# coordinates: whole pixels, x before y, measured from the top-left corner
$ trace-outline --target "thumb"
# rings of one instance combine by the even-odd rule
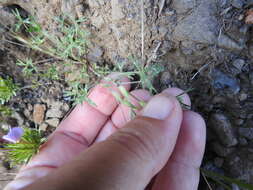
[[[182,110],[179,103],[176,98],[165,94],[161,94],[152,98],[142,112],[142,116],[138,117],[130,122],[128,124],[106,140],[93,146],[82,153],[74,160],[47,176],[28,186],[25,190],[64,190],[73,189],[77,190],[87,188],[92,190],[105,189],[144,189],[150,181],[165,165],[173,151],[177,138],[182,120]]]

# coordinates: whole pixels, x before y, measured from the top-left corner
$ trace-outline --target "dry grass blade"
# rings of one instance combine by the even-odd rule
[[[141,52],[142,54],[142,61],[144,64],[144,46],[145,48],[144,41],[145,36],[144,32],[145,28],[144,27],[144,0],[141,0],[141,36],[142,40],[141,38],[142,44]]]
[[[209,190],[213,190],[205,175],[204,175],[202,171],[201,174],[203,177],[209,189]]]
[[[163,9],[165,5],[165,0],[161,0],[159,4],[159,11],[158,16],[160,16]]]

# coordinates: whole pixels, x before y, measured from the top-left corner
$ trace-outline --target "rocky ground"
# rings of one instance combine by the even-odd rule
[[[247,13],[253,6],[253,0],[144,0],[145,15],[144,20],[144,30],[145,38],[144,45],[145,59],[150,60],[154,63],[162,63],[166,69],[154,83],[158,91],[175,85],[183,89],[194,88],[190,94],[193,101],[193,110],[200,112],[206,119],[208,127],[207,147],[203,167],[228,176],[244,180],[253,184],[253,88],[253,68],[252,61],[253,55],[252,24],[244,22]],[[12,26],[15,21],[11,12],[16,7],[24,13],[34,15],[44,27],[53,30],[54,26],[53,17],[63,14],[70,14],[77,17],[86,17],[89,21],[85,24],[91,35],[90,49],[87,59],[90,63],[107,64],[114,64],[124,61],[130,56],[140,57],[142,44],[141,37],[141,5],[139,0],[40,0],[0,0],[0,20]],[[70,101],[64,97],[62,92],[66,87],[62,81],[43,81],[46,85],[39,86],[35,91],[25,87],[9,104],[15,111],[8,124],[28,125],[32,127],[37,126],[48,133],[52,132],[70,108]],[[5,31],[0,24],[0,36],[2,40],[0,44],[0,76],[12,76],[17,83],[27,86],[32,79],[23,79],[20,69],[15,63],[17,58],[29,56],[38,58],[42,55],[25,48],[21,48],[4,41]],[[9,169],[4,161],[0,169],[0,185],[13,178],[15,171]],[[200,189],[208,189],[204,182]],[[214,189],[222,190],[222,187],[214,185]],[[233,189],[239,189],[235,185]]]

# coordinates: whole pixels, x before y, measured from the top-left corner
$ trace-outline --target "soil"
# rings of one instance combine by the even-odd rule
[[[169,87],[178,87],[185,89],[193,88],[194,90],[189,93],[192,99],[193,109],[203,115],[207,121],[208,133],[206,154],[204,158],[203,167],[228,176],[244,180],[249,183],[253,183],[253,81],[253,56],[252,25],[245,23],[245,16],[247,11],[253,8],[253,0],[145,0],[144,33],[145,37],[144,44],[145,60],[151,60],[152,64],[161,63],[165,66],[165,70],[155,81],[155,86],[158,92]],[[90,46],[87,58],[89,62],[101,64],[115,64],[123,61],[127,61],[129,56],[141,57],[142,48],[141,13],[141,1],[137,0],[33,0],[0,0],[0,22],[10,26],[16,22],[12,12],[15,8],[19,9],[23,15],[33,15],[43,27],[53,31],[54,27],[54,18],[62,14],[70,14],[79,18],[84,17],[88,20],[84,26],[90,31]],[[63,97],[63,91],[67,86],[61,81],[41,81],[48,85],[41,86],[35,91],[31,89],[23,89],[7,104],[15,110],[13,117],[18,124],[32,126],[38,125],[49,133],[54,129],[62,118],[69,110],[69,100]],[[0,76],[9,76],[23,86],[29,85],[32,79],[24,79],[21,70],[16,64],[17,58],[32,57],[38,60],[45,56],[26,48],[9,43],[6,29],[0,24]],[[10,177],[6,178],[6,173],[13,170],[3,169],[1,169],[0,180],[0,188],[2,181],[13,179]],[[199,189],[208,189],[204,180]],[[223,189],[219,185],[213,184],[213,189]],[[53,64],[50,60],[47,64]]]

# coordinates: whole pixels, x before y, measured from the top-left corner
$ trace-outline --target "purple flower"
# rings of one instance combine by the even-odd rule
[[[21,138],[24,132],[24,130],[20,127],[13,127],[15,128],[11,128],[9,131],[7,135],[5,135],[2,137],[3,139],[12,143],[17,143]]]

